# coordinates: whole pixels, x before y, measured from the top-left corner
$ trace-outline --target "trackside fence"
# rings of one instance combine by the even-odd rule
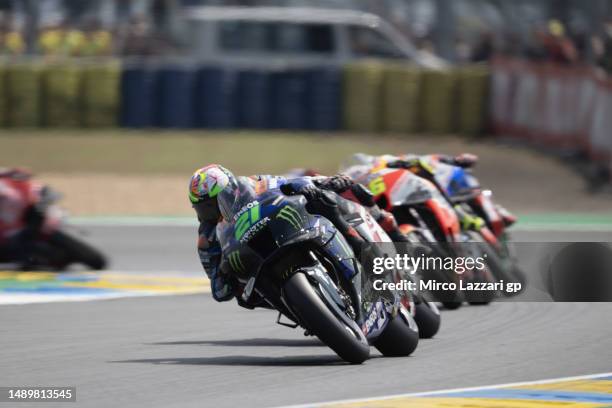
[[[559,152],[583,155],[595,164],[610,170],[612,159],[612,78],[590,67],[571,67],[529,62],[511,59],[498,59],[492,64],[491,97],[491,106],[490,113],[493,130],[497,135],[512,138]]]

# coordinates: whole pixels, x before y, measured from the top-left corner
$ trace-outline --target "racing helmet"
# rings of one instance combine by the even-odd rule
[[[222,207],[228,205],[227,197],[231,197],[237,195],[238,185],[236,178],[230,171],[219,165],[212,164],[195,171],[190,179],[189,190],[189,199],[200,221],[217,222],[222,216],[227,217],[227,211],[223,211]],[[219,195],[223,195],[225,200],[218,200]]]

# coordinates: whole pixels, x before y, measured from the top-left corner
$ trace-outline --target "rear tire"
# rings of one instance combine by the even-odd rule
[[[441,318],[440,313],[430,307],[430,303],[422,302],[415,305],[415,313],[414,318],[419,329],[419,337],[427,339],[434,337],[439,330],[441,323]]]
[[[419,334],[411,328],[401,315],[397,315],[391,319],[380,336],[375,340],[373,345],[386,357],[401,357],[408,356],[414,352],[418,344]]]
[[[505,282],[515,282],[520,283],[523,290],[525,289],[527,280],[523,271],[517,266],[516,261],[513,257],[508,247],[508,242],[500,241],[502,248],[499,250],[495,248],[490,244],[482,239],[481,245],[482,251],[487,257],[487,265],[497,281],[503,280]],[[510,294],[504,291],[502,295],[509,297],[518,295],[520,292]]]
[[[446,302],[441,302],[445,309],[450,310],[454,310],[458,309],[462,306],[462,302],[454,302],[448,301]]]
[[[94,270],[100,270],[105,268],[107,264],[107,260],[103,254],[88,244],[62,231],[57,231],[49,237],[49,242],[52,246],[59,247],[64,253],[66,257],[65,263],[67,264],[75,262],[83,264]]]
[[[303,325],[344,360],[352,364],[360,364],[369,358],[370,348],[366,338],[360,332],[358,336],[340,320],[334,314],[316,292],[307,278],[303,273],[296,273],[284,284],[283,289],[287,303]]]
[[[429,291],[430,295],[437,301],[443,304],[446,309],[450,310],[454,310],[461,307],[464,299],[463,295],[459,289],[455,290],[447,290]],[[430,270],[425,273],[420,272],[420,278],[425,281],[430,281],[432,280],[441,283],[457,283],[455,277],[453,275],[441,270]],[[430,248],[431,252],[430,256],[438,256],[443,258],[448,256],[440,251],[439,244],[431,246],[430,243],[417,232],[412,232],[407,235],[408,241],[412,244],[420,244]]]

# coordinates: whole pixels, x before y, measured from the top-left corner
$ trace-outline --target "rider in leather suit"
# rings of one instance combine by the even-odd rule
[[[259,175],[248,177],[241,177],[239,181],[252,183],[256,191],[278,188],[286,195],[301,194],[308,200],[307,208],[310,213],[323,215],[331,221],[352,247],[356,255],[359,256],[363,240],[354,228],[342,216],[350,211],[350,202],[336,199],[337,194],[358,202],[369,208],[375,219],[390,225],[383,225],[387,231],[394,224],[396,232],[389,235],[399,241],[403,237],[397,228],[395,221],[389,222],[389,216],[382,215],[373,202],[372,197],[368,190],[355,183],[346,176],[340,175],[329,177],[301,177],[289,179],[284,177],[267,175]],[[214,299],[218,301],[228,301],[237,296],[241,289],[235,279],[220,270],[222,251],[216,233],[217,224],[223,220],[223,208],[219,207],[218,195],[224,190],[229,191],[238,187],[238,179],[228,170],[219,165],[213,164],[197,170],[191,177],[189,188],[189,198],[199,220],[198,239],[197,247],[201,263],[211,281],[211,288]]]

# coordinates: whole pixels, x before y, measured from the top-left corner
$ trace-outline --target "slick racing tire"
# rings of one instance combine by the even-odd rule
[[[461,307],[463,303],[464,297],[460,290],[448,290],[432,291],[431,294],[435,300],[443,304],[444,308],[448,310],[454,310]],[[441,270],[430,270],[420,274],[421,279],[428,281],[432,280],[438,282],[444,282],[446,283],[455,282],[454,277],[446,272]],[[419,233],[413,232],[407,235],[408,240],[413,244],[421,244],[424,246],[428,246],[429,244],[426,239],[422,237]],[[432,252],[431,252],[430,256],[438,256],[443,258],[447,255],[443,253],[438,248],[429,246]]]
[[[508,248],[508,242],[499,242],[504,246],[499,250],[497,249],[483,239],[480,235],[476,235],[482,253],[486,254],[487,264],[491,272],[497,281],[512,282],[516,282],[521,283],[522,288],[524,289],[526,284],[526,277],[522,270],[519,269]],[[504,296],[517,296],[520,292],[509,294],[504,292]]]
[[[415,305],[415,309],[414,320],[416,321],[419,331],[419,338],[426,339],[433,338],[439,330],[441,323],[441,316],[435,304],[430,302],[422,302]]]
[[[413,353],[417,346],[419,339],[419,335],[417,331],[413,330],[400,314],[391,319],[380,336],[374,341],[373,345],[386,357],[401,357],[408,356]]]
[[[524,271],[519,267],[518,263],[518,259],[516,257],[514,244],[510,240],[509,234],[504,234],[504,236],[500,239],[502,246],[500,257],[507,262],[511,263],[512,267],[513,282],[521,283],[522,289],[525,290],[527,283],[527,277]],[[523,291],[519,291],[515,295],[520,293]]]
[[[473,291],[469,291],[466,295],[466,300],[468,304],[477,306],[482,305],[488,305],[497,298],[499,292],[488,290],[475,290]],[[485,283],[489,282],[492,283],[490,279],[483,278],[474,280],[478,283],[485,282]]]
[[[445,302],[441,302],[445,309],[448,310],[454,310],[458,309],[462,306],[462,302],[444,301]]]
[[[57,231],[50,236],[49,243],[63,252],[65,265],[72,263],[81,263],[94,270],[101,270],[105,268],[107,264],[107,261],[103,254],[94,248],[78,239],[73,237],[62,231]]]
[[[362,333],[356,333],[337,317],[324,302],[303,273],[295,273],[283,286],[284,294],[287,302],[302,324],[335,352],[342,359],[352,364],[360,364],[369,358],[370,348],[367,340]]]

